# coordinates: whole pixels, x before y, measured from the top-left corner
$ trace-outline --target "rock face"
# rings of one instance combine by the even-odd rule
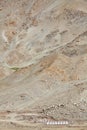
[[[54,119],[81,120],[87,120],[87,1],[85,0],[0,0],[0,111],[28,111],[26,110],[37,112],[42,112],[49,117],[53,117]]]

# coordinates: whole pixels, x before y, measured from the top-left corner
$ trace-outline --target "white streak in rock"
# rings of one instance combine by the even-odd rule
[[[2,34],[2,36],[5,42],[8,43],[8,40],[5,34],[5,31],[3,31]]]

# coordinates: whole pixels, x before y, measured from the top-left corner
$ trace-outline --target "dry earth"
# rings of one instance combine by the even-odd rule
[[[58,130],[87,130],[87,0],[0,0],[0,130],[28,130],[38,130],[52,130],[50,129]],[[64,125],[63,124],[59,125],[55,123],[50,125],[50,122],[60,122],[66,121],[69,123]]]

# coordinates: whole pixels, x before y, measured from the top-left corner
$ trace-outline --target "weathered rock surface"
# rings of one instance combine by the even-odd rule
[[[83,121],[87,120],[87,1],[85,0],[8,0],[0,0],[0,111],[27,111],[41,112],[45,115],[53,118],[57,120],[59,119],[76,120],[83,120]]]

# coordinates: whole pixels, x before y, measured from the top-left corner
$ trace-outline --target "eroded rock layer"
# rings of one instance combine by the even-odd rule
[[[87,120],[87,1],[85,0],[0,0],[0,111],[27,111],[42,112],[47,118],[51,117],[56,120],[61,119],[66,119],[71,121],[74,120]]]

